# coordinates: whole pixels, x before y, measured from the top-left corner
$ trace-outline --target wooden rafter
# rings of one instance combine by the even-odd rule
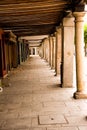
[[[0,3],[0,27],[6,30],[11,30],[16,34],[20,36],[26,35],[30,35],[49,34],[53,33],[54,30],[56,25],[59,25],[61,21],[64,16],[64,14],[65,10],[71,7],[76,4],[82,3],[82,0],[48,0],[1,0]]]

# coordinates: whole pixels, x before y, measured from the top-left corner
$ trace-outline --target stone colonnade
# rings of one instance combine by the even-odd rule
[[[73,66],[74,50],[74,46],[75,46],[76,64],[76,86],[77,90],[74,94],[74,98],[78,99],[79,98],[87,98],[87,94],[85,91],[84,74],[84,44],[83,40],[84,36],[83,29],[83,22],[84,13],[82,12],[74,12],[73,16],[75,17],[69,16],[65,17],[62,22],[60,26],[58,27],[56,27],[56,32],[48,37],[49,38],[44,39],[40,47],[39,53],[41,57],[42,58],[43,58],[48,62],[51,67],[51,69],[54,69],[55,71],[55,76],[59,75],[60,74],[61,83],[61,87],[69,88],[73,87]]]

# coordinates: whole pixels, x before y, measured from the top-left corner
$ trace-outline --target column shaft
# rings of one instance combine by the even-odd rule
[[[62,87],[72,87],[73,85],[73,60],[74,46],[74,18],[72,17],[67,17],[63,19],[63,33],[62,31],[63,35],[63,40],[62,44],[63,44],[62,48],[63,46],[62,51],[63,51],[62,54],[62,63],[61,70],[62,74],[61,72],[61,77]]]
[[[57,75],[60,74],[60,67],[61,63],[62,51],[62,28],[60,27],[55,30],[57,30],[56,37],[56,51],[57,55],[56,56],[57,60],[56,67],[56,73]]]
[[[83,32],[84,18],[83,20],[85,13],[83,12],[74,12],[75,20],[75,43],[76,57],[76,78],[77,92],[74,93],[74,97],[77,98],[84,98],[86,97],[87,99],[87,94],[85,94],[85,89],[84,74],[84,32]]]
[[[50,48],[51,54],[51,69],[52,67],[52,52],[53,54],[52,50],[53,52],[52,45],[52,37],[50,35],[50,46],[51,50]]]
[[[50,36],[49,39],[49,65],[51,65],[51,47]]]
[[[55,68],[54,65],[55,56],[53,55],[55,55],[54,52],[55,54],[54,49],[55,45],[54,44],[54,37],[52,37],[52,68],[54,69]]]
[[[55,43],[55,76],[57,76],[57,32],[55,32],[55,40],[56,38]]]

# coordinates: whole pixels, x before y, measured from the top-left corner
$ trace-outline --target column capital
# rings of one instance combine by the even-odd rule
[[[83,22],[84,21],[84,17],[86,13],[87,12],[74,12],[73,15],[75,18],[75,22]]]
[[[54,36],[52,37],[54,42],[55,42],[55,38],[57,37]]]
[[[60,26],[56,26],[56,32],[59,32],[59,29],[62,29],[62,23]]]
[[[50,36],[50,34],[48,37],[49,40]]]
[[[56,33],[59,34],[61,33],[62,27],[62,26],[58,28],[56,28]]]
[[[56,27],[56,33],[60,32],[59,31],[59,27]]]
[[[49,40],[52,40],[52,37],[54,36],[50,35]]]
[[[57,32],[56,30],[54,33],[54,36],[56,36]]]

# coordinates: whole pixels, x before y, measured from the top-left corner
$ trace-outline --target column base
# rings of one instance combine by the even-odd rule
[[[74,98],[77,99],[87,99],[87,92],[75,92],[73,95]]]
[[[54,68],[55,67],[51,66],[51,69],[54,70]]]
[[[73,84],[70,85],[68,84],[61,83],[61,87],[64,88],[73,88]]]

